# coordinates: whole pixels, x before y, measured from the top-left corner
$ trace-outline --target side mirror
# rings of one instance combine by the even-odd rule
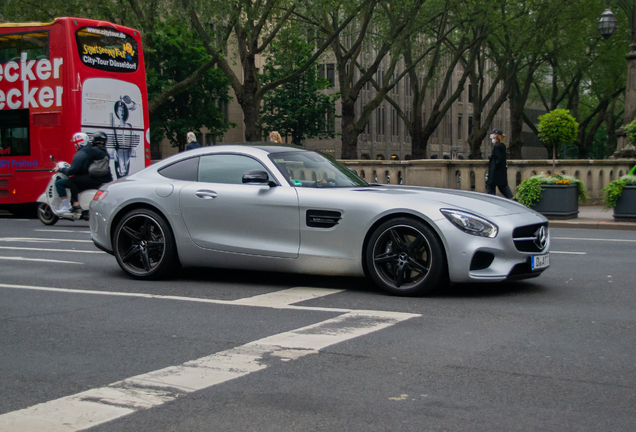
[[[278,185],[273,181],[269,181],[269,177],[267,172],[262,170],[254,170],[244,173],[242,179],[242,183],[262,184],[270,186],[274,186]]]
[[[354,168],[350,168],[348,169],[356,175],[358,175],[358,174],[357,170],[353,169]]]
[[[50,158],[52,162],[55,162],[55,159],[53,155],[50,155]]]

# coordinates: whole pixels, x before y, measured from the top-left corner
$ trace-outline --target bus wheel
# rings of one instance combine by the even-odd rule
[[[45,203],[41,203],[38,207],[38,212],[37,210],[38,217],[41,222],[46,225],[54,225],[59,219],[53,212],[50,206]]]

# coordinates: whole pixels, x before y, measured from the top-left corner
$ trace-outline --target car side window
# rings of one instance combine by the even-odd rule
[[[244,174],[249,171],[256,170],[268,171],[260,162],[250,157],[241,155],[219,154],[202,156],[200,160],[198,178],[199,182],[231,184],[243,184],[242,179]]]
[[[193,181],[197,181],[199,166],[199,157],[195,157],[182,160],[158,170],[159,174],[165,177],[176,180]]]

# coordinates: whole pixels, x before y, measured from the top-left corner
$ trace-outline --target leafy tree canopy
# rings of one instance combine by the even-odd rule
[[[324,138],[334,138],[336,129],[329,122],[333,121],[335,109],[335,103],[340,94],[326,94],[322,91],[331,86],[329,80],[320,77],[318,71],[315,67],[311,67],[296,79],[280,86],[266,94],[263,99],[264,103],[261,112],[261,128],[266,131],[277,130],[283,136],[291,135],[293,144],[301,145],[304,139],[317,137]],[[315,48],[314,44],[298,37],[297,29],[291,28],[282,31],[276,41],[272,43],[268,51],[268,62],[264,67],[264,72],[261,76],[261,80],[264,85],[291,74],[309,60],[312,56]],[[327,113],[333,114],[327,119]]]
[[[539,137],[543,144],[549,149],[551,149],[560,144],[564,143],[568,143],[574,140],[577,136],[578,128],[578,124],[574,118],[564,109],[556,109],[538,118],[540,122],[538,127]]]
[[[166,136],[173,146],[183,150],[186,144],[186,135],[188,131],[198,132],[204,127],[214,136],[222,135],[232,124],[225,122],[224,114],[221,108],[231,99],[228,95],[229,82],[223,73],[215,68],[204,71],[196,83],[173,96],[170,102],[163,104],[155,110],[151,119],[152,143],[158,143]],[[149,100],[163,93],[168,88],[192,75],[199,67],[210,59],[196,33],[188,28],[184,21],[169,20],[158,23],[152,37],[152,48],[147,48],[145,52]]]

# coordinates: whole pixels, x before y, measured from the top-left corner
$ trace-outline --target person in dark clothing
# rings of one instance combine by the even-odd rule
[[[489,161],[488,177],[486,183],[486,192],[489,194],[496,195],[496,187],[507,199],[512,199],[513,195],[508,185],[507,176],[507,167],[506,148],[504,142],[505,136],[500,129],[493,129],[490,136],[493,144],[492,152]]]
[[[81,211],[78,195],[81,192],[90,189],[98,189],[101,185],[113,181],[110,169],[107,174],[99,177],[94,177],[89,174],[89,167],[94,161],[103,159],[109,156],[105,147],[107,140],[106,134],[102,132],[96,132],[92,138],[92,142],[86,145],[81,146],[75,155],[69,168],[60,168],[59,172],[65,174],[70,177],[63,179],[58,179],[55,184],[58,193],[61,199],[63,204],[61,208],[56,210],[59,212]],[[67,188],[71,190],[71,195],[72,207],[69,205],[66,192]],[[54,171],[58,171],[57,167]]]
[[[195,149],[201,147],[199,143],[196,141],[196,137],[194,133],[192,132],[188,132],[187,135],[187,140],[188,144],[186,146],[185,151]]]

